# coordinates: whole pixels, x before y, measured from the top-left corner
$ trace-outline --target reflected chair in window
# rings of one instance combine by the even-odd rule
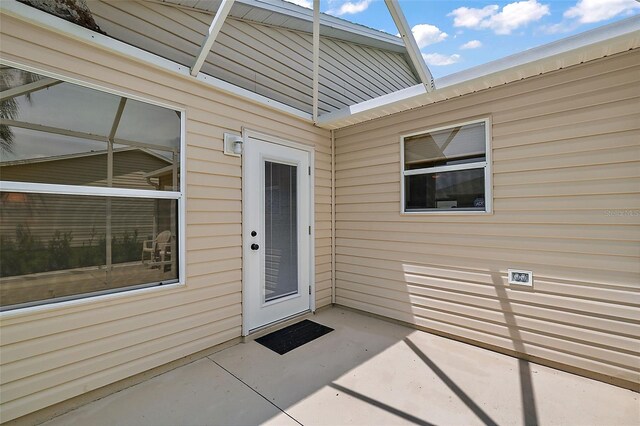
[[[171,242],[172,236],[171,231],[167,230],[158,234],[154,240],[147,240],[143,242],[142,255],[142,263],[153,266],[158,265],[165,265],[165,263],[171,261]]]

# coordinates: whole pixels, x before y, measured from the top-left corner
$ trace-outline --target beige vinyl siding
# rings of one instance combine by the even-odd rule
[[[328,131],[314,128],[311,124],[217,91],[192,79],[186,79],[2,15],[1,30],[3,58],[142,98],[186,108],[186,161],[180,176],[186,180],[186,287],[159,288],[133,293],[125,293],[63,305],[53,305],[25,311],[5,312],[1,317],[0,341],[2,354],[0,368],[2,421],[9,420],[238,337],[241,333],[241,159],[223,155],[223,132],[239,132],[244,127],[290,140],[316,146],[316,292],[317,308],[330,303],[331,280],[330,271],[330,136]]]
[[[222,28],[202,68],[202,72],[307,112],[311,112],[312,98],[312,38],[311,34],[251,22],[229,17]],[[191,9],[143,1],[110,2],[94,1],[89,4],[99,26],[111,36],[187,66],[192,65],[212,19],[212,15]],[[321,38],[319,108],[321,112],[331,111],[417,84],[416,79],[403,55],[397,53],[327,38]]]
[[[632,51],[336,131],[336,257],[337,303],[404,321],[462,339],[521,354],[635,389],[640,382],[640,84],[640,52]],[[483,117],[489,117],[492,123],[493,215],[400,215],[400,135]],[[509,287],[506,275],[508,267],[534,271],[534,290]]]

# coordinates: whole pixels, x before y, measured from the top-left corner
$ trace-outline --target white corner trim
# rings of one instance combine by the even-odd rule
[[[130,59],[141,62],[188,79],[194,79],[191,75],[189,67],[179,64],[136,47],[95,32],[67,21],[13,0],[2,0],[1,13],[77,40],[113,52]],[[306,121],[312,122],[312,115],[301,110],[250,91],[205,74],[200,73],[194,78],[199,82],[228,94],[235,96]]]
[[[222,3],[215,14],[213,18],[207,34],[202,43],[190,72],[191,76],[196,76],[199,72],[216,39],[216,38],[224,23],[235,1],[236,0],[222,0]]]
[[[435,89],[433,77],[423,58],[419,48],[404,14],[398,0],[385,0],[385,3],[401,36],[410,59],[419,77],[427,92],[429,92]]]

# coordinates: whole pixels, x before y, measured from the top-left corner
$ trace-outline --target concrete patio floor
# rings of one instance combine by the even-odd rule
[[[266,424],[289,425],[337,425],[348,424],[371,425],[409,424],[430,425],[523,425],[640,425],[640,401],[637,393],[384,321],[340,308],[332,308],[320,312],[311,319],[336,329],[331,333],[281,356],[253,341],[236,345],[79,408],[44,424],[48,426],[69,425],[247,425]]]

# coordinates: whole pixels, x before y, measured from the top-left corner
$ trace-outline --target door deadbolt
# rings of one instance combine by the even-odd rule
[[[255,231],[251,231],[251,236],[253,237],[257,236],[257,232]]]

